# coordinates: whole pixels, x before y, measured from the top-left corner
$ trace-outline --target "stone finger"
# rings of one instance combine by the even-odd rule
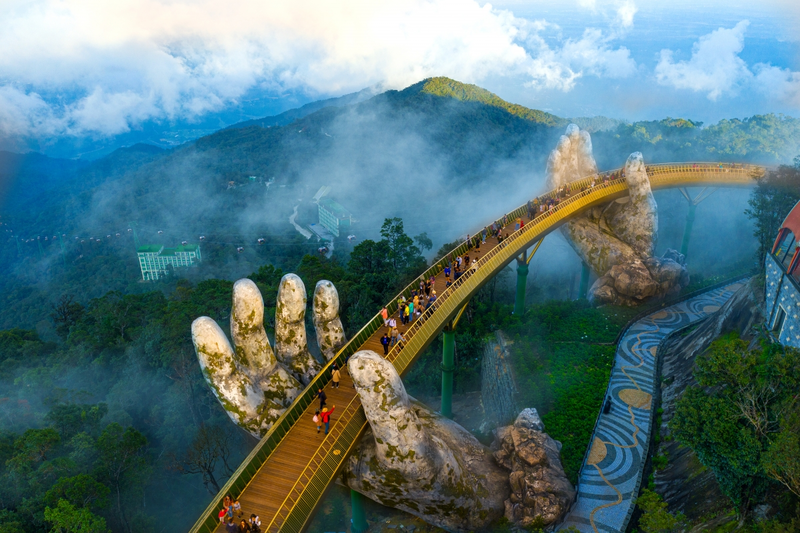
[[[258,416],[259,407],[263,400],[263,396],[253,384],[249,377],[236,366],[234,350],[224,333],[214,320],[205,316],[194,319],[191,329],[193,342],[204,377],[225,410],[234,422],[253,433],[253,422]]]
[[[235,348],[236,361],[240,367],[246,369],[254,381],[258,381],[269,374],[275,367],[277,362],[263,325],[264,311],[263,299],[259,289],[252,280],[245,278],[239,280],[234,284],[230,322],[232,340]]]
[[[636,151],[628,158],[625,168],[625,177],[629,191],[629,197],[621,199],[610,204],[604,213],[604,217],[613,233],[621,240],[629,245],[642,259],[652,256],[655,251],[658,229],[658,211],[641,153]]]
[[[435,452],[421,422],[411,406],[410,401],[400,377],[392,363],[371,350],[363,350],[355,353],[348,361],[348,370],[357,391],[374,436],[379,458],[386,466],[400,471],[413,478],[429,478],[435,473],[434,456]]]
[[[588,132],[581,130],[576,124],[570,124],[566,129],[565,135],[561,136],[556,148],[552,151],[548,159],[547,168],[548,187],[552,190],[572,181],[588,177],[597,173],[597,166],[593,154],[591,138]]]
[[[347,342],[339,314],[339,297],[336,289],[332,282],[325,280],[321,280],[316,285],[312,307],[317,343],[322,354],[326,361],[330,361],[341,347]]]
[[[301,279],[296,274],[286,274],[281,280],[278,291],[276,308],[275,331],[275,353],[279,362],[285,366],[295,378],[306,386],[321,368],[319,362],[315,360],[308,350],[305,326],[305,315],[307,299],[305,287]]]

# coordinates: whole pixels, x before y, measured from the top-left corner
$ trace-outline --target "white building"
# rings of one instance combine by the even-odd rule
[[[172,269],[192,266],[196,262],[201,261],[201,253],[199,245],[193,244],[183,245],[173,248],[166,248],[161,245],[150,245],[139,247],[137,252],[143,280],[147,281],[152,280],[157,280],[169,274]]]

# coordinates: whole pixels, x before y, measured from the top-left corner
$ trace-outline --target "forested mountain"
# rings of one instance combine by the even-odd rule
[[[119,150],[90,164],[26,155],[4,154],[0,162],[6,201],[0,209],[4,240],[0,244],[1,288],[25,310],[30,302],[31,314],[8,311],[10,321],[26,315],[25,325],[33,325],[34,310],[68,287],[80,287],[87,297],[101,296],[107,290],[136,290],[137,269],[131,227],[144,243],[171,245],[205,235],[203,275],[230,278],[252,272],[267,261],[291,269],[282,259],[284,249],[305,241],[287,222],[296,206],[300,225],[316,221],[315,205],[309,200],[322,185],[355,215],[358,238],[374,237],[384,218],[402,217],[411,236],[426,231],[437,247],[541,191],[547,155],[569,120],[506,102],[484,89],[445,78],[429,78],[400,91],[389,91],[361,101],[362,92],[340,99],[286,125],[271,127],[250,126],[225,129],[169,151],[142,144]],[[769,163],[787,162],[800,152],[800,121],[785,116],[764,115],[707,126],[683,118],[620,125],[602,117],[578,120],[593,130],[594,151],[601,169],[619,167],[631,151],[642,151],[647,162],[686,160],[731,160]],[[254,246],[257,238],[267,239],[263,246]],[[317,246],[309,242],[302,249],[315,250]],[[13,325],[1,316],[0,325]]]

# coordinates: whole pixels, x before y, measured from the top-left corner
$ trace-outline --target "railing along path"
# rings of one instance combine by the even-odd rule
[[[222,495],[231,494],[239,498],[249,517],[248,505],[261,516],[265,532],[302,531],[328,486],[367,427],[367,421],[359,398],[345,372],[340,389],[329,388],[331,365],[335,362],[341,368],[352,354],[361,349],[380,350],[379,338],[384,324],[380,314],[376,314],[325,366],[277,421],[241,464],[192,528],[191,533],[209,533],[217,529]],[[525,222],[523,227],[506,236],[503,241],[478,257],[477,261],[446,289],[438,290],[437,299],[404,331],[405,343],[393,347],[387,356],[402,377],[416,359],[455,315],[486,282],[536,242],[578,213],[592,206],[606,203],[626,195],[628,187],[620,169],[569,182],[569,190],[575,191],[544,212],[529,220],[527,203],[493,222],[502,228],[504,219],[511,225],[518,217]],[[647,170],[652,189],[703,185],[722,186],[749,186],[765,172],[765,168],[749,165],[690,163],[648,165]],[[317,445],[311,428],[316,392],[323,387],[330,398],[333,394],[347,404],[337,408],[331,420],[331,431]],[[478,234],[469,242],[465,242],[436,262],[385,306],[391,315],[396,313],[401,296],[410,297],[420,279],[437,278],[437,285],[444,285],[442,272],[445,265],[469,251],[482,235]],[[558,191],[551,191],[538,197],[540,202],[558,198]],[[610,179],[603,183],[604,175],[610,175]],[[487,238],[486,246],[495,240]]]

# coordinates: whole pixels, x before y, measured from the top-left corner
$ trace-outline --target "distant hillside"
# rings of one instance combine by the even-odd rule
[[[593,133],[593,132],[614,130],[621,125],[626,124],[626,122],[622,120],[610,118],[602,116],[596,116],[594,117],[577,117],[568,119],[568,122],[577,124],[581,128]]]
[[[321,100],[306,104],[298,108],[289,110],[274,116],[269,116],[240,122],[223,129],[236,129],[256,126],[264,128],[287,125],[314,112],[327,107],[340,107],[357,103],[368,99],[376,95],[379,91],[373,88],[367,88],[355,93],[348,94],[340,97]]]
[[[513,115],[527,120],[552,126],[567,126],[567,120],[545,112],[528,108],[517,104],[508,103],[493,93],[475,85],[462,83],[445,77],[436,77],[424,80],[404,90],[403,92],[419,92],[469,102],[475,102],[502,109]]]
[[[148,144],[139,143],[132,146],[117,149],[105,157],[92,161],[51,158],[37,153],[19,154],[0,152],[0,211],[15,214],[27,214],[45,211],[79,193],[102,185],[119,178],[136,169],[143,164],[158,159],[168,151]]]
[[[52,190],[61,184],[74,178],[78,171],[88,165],[84,162],[64,159],[52,158],[37,153],[19,154],[0,150],[0,210],[15,209],[44,192]]]

